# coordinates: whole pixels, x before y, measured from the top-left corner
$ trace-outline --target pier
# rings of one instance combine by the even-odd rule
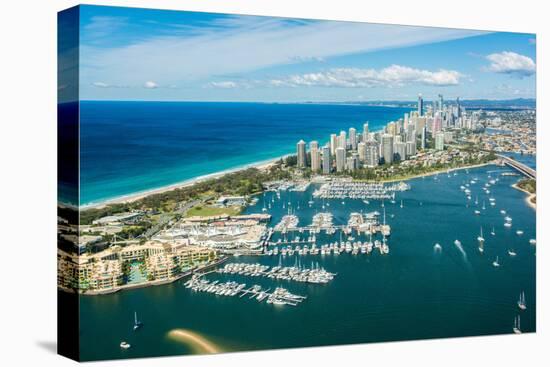
[[[284,280],[288,280],[300,282],[320,284],[325,284],[334,279],[335,273],[331,273],[322,268],[317,265],[310,268],[303,268],[297,264],[291,267],[284,267],[280,265],[272,268],[268,266],[259,264],[239,263],[233,263],[229,264],[226,264],[225,267],[218,269],[217,272],[223,274],[234,274],[255,277],[264,277],[272,279]]]
[[[210,281],[203,279],[200,275],[195,275],[185,283],[185,287],[197,292],[204,292],[222,296],[232,297],[237,296],[240,298],[247,296],[251,299],[255,299],[259,302],[266,301],[267,304],[280,305],[286,305],[297,306],[308,297],[290,293],[287,289],[278,286],[274,291],[270,293],[270,288],[265,290],[259,285],[254,285],[246,290],[246,283],[238,283],[234,281],[228,281],[224,283],[217,281]]]

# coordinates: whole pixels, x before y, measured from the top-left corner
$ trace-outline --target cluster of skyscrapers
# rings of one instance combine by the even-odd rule
[[[477,118],[475,113],[467,117],[459,99],[452,105],[446,105],[441,94],[432,106],[425,106],[423,98],[419,94],[417,109],[409,113],[405,113],[403,118],[388,123],[382,131],[376,132],[369,131],[369,124],[365,121],[362,131],[358,132],[355,128],[351,127],[348,132],[342,131],[338,134],[332,134],[327,144],[320,148],[318,141],[310,141],[309,146],[309,158],[306,148],[306,143],[301,139],[297,144],[297,165],[302,168],[311,167],[311,171],[328,174],[334,171],[339,172],[351,172],[364,167],[372,168],[382,164],[388,164],[409,159],[417,154],[417,148],[424,150],[427,146],[428,136],[433,137],[435,150],[445,150],[445,144],[453,140],[453,130],[466,128],[475,130]]]

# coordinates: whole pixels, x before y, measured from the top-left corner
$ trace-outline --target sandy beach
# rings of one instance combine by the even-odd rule
[[[518,186],[516,185],[518,184],[513,184],[512,187],[527,194],[525,200],[528,206],[529,206],[535,210],[536,210],[536,204],[531,201],[533,199],[531,198],[536,198],[536,193],[531,193],[526,190],[523,189]]]
[[[209,354],[220,353],[221,351],[215,344],[209,341],[200,335],[194,332],[188,330],[180,329],[175,329],[168,332],[168,337],[174,340],[178,341],[187,345],[193,349],[197,353],[205,353]]]
[[[227,174],[233,173],[251,168],[256,168],[260,170],[267,170],[278,161],[287,157],[287,155],[264,161],[253,163],[235,168],[201,176],[170,185],[154,189],[139,192],[114,198],[96,203],[92,203],[80,206],[83,210],[103,207],[112,204],[127,203],[136,201],[151,195],[157,194],[177,189],[191,186],[197,183],[212,179],[219,178]]]

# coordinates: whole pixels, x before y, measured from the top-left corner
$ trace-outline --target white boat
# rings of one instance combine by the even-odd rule
[[[517,230],[516,233],[518,235],[523,235],[524,232],[521,230]]]
[[[536,239],[530,239],[529,242],[531,245],[536,245]]]
[[[500,265],[498,255],[495,260],[492,264],[494,267],[499,267]]]
[[[509,255],[512,256],[512,257],[517,255],[517,254],[513,249],[509,249],[508,252]]]
[[[483,241],[484,243],[483,231],[481,226],[480,229],[480,234],[477,238],[478,242],[482,243]]]
[[[137,312],[135,312],[134,315],[134,323],[133,330],[135,331],[141,327],[142,325],[142,323],[138,320],[137,316]]]
[[[132,346],[128,343],[124,341],[123,340],[120,344],[120,348],[125,349],[127,349],[131,347]]]
[[[457,238],[454,242],[454,243],[456,246],[460,246],[461,244],[461,240],[460,242]]]
[[[515,334],[519,334],[523,333],[521,331],[520,319],[520,317],[519,315],[515,318],[514,323],[513,331]]]
[[[526,310],[527,306],[526,308],[525,295],[523,291],[520,295],[519,299],[517,303],[518,307],[522,310]]]
[[[496,234],[495,231],[494,225],[491,232],[492,237],[493,236]]]
[[[504,215],[506,214],[506,211],[504,210],[500,210],[500,213]]]
[[[441,251],[442,248],[440,244],[438,243],[437,242],[434,246],[434,251],[439,251],[437,252]]]
[[[504,226],[509,228],[510,227],[513,225],[509,222],[505,222],[507,223],[504,223]]]

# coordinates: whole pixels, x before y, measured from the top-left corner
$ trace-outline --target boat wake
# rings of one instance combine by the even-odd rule
[[[173,340],[180,342],[190,347],[195,353],[202,354],[210,354],[219,353],[223,351],[216,345],[203,337],[199,334],[188,330],[182,329],[174,329],[168,332],[168,337]]]
[[[455,247],[459,250],[463,257],[466,263],[468,263],[468,260],[467,255],[462,246],[460,242],[455,241],[454,243]]]

